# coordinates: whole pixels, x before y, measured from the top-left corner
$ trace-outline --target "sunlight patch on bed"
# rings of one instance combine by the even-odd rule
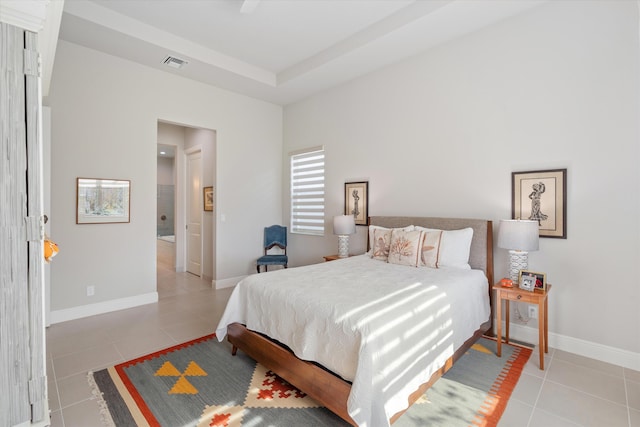
[[[419,314],[445,298],[445,294],[441,293],[428,299],[414,310],[397,317],[392,321],[374,331],[370,332],[368,341],[376,339],[380,336],[388,334],[393,329],[404,324],[408,320],[415,317],[419,320],[422,316]],[[358,328],[371,322],[377,318],[385,314],[386,312],[395,310],[414,298],[413,297],[404,299],[388,306],[385,310],[381,310],[371,315],[364,318],[357,324]],[[436,288],[432,287],[419,294],[425,294]],[[419,322],[423,325],[425,323]]]
[[[438,366],[443,366],[454,353],[453,343],[449,342],[448,344],[443,343],[447,340],[451,341],[452,332],[449,332],[440,340],[426,350],[423,348],[421,353],[416,356],[414,351],[412,358],[408,355],[388,366],[386,370],[375,378],[373,382],[384,382],[385,386],[381,389],[386,393],[396,386],[401,387],[405,386],[408,378],[407,376],[415,366],[420,366],[422,359],[428,359],[433,352],[440,352],[434,358],[439,361]],[[436,370],[432,370],[424,372],[425,378],[429,378]],[[423,346],[427,346],[427,342],[436,337],[431,337],[423,340]]]
[[[384,316],[409,302],[434,291],[438,289],[435,285],[416,292],[412,290],[424,286],[421,282],[417,282],[382,298],[377,299],[368,304],[362,305],[348,312],[336,320],[340,322],[343,322],[350,318],[360,315],[360,319],[355,326],[359,328],[371,323],[375,320]],[[366,310],[369,311],[369,314],[362,313]],[[382,308],[376,309],[378,307]]]
[[[409,351],[403,353],[403,355],[397,358],[392,362],[388,364],[382,372],[389,374],[403,366],[409,368],[408,364],[414,363],[418,359],[437,349],[447,337],[451,337],[452,332],[445,333],[442,338],[438,340],[441,331],[433,331],[433,332],[420,341],[415,342],[413,348]]]
[[[342,322],[349,318],[355,317],[360,313],[366,310],[379,305],[404,293],[410,292],[412,290],[421,286],[423,286],[422,282],[415,282],[415,283],[405,286],[387,295],[382,298],[377,299],[366,304],[363,304],[346,312],[345,314],[335,320],[339,321],[337,322]],[[428,289],[434,288],[433,286]],[[429,291],[426,288],[425,291]],[[385,310],[389,312],[389,309]]]

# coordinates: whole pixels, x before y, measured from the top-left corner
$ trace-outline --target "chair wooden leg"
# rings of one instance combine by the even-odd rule
[[[257,273],[260,273],[260,267],[261,266],[257,265]]]
[[[232,347],[232,355],[234,356],[236,355],[237,351],[238,348],[234,345]]]

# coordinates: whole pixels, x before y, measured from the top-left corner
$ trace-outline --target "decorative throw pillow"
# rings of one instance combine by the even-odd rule
[[[374,225],[370,225],[369,228],[369,241],[368,243],[370,248],[368,253],[372,258],[373,256],[374,238],[374,231],[377,230],[386,230],[390,231],[394,229]],[[403,230],[408,231],[412,231],[416,228],[412,225],[408,226],[400,229]]]
[[[424,232],[425,235],[422,247],[421,257],[422,265],[433,268],[437,268],[440,250],[440,245],[442,233],[441,229],[436,231],[428,231]]]
[[[388,263],[412,266],[417,267],[421,262],[421,257],[424,234],[422,231],[405,231],[394,229],[391,235],[391,240],[389,248],[388,259]]]
[[[437,264],[437,268],[444,267],[453,267],[466,269],[470,269],[469,263],[469,258],[471,243],[473,235],[473,229],[469,227],[464,229],[456,230],[442,230],[442,234],[440,243],[440,247]],[[428,231],[438,231],[440,230],[430,229],[422,227],[416,227],[417,230]]]
[[[371,255],[373,259],[387,261],[389,252],[389,247],[391,238],[392,230],[390,229],[378,228],[374,230],[372,243]]]

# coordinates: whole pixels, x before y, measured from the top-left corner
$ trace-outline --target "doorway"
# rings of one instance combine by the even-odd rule
[[[157,243],[157,267],[162,269],[175,270],[176,265],[175,232],[176,191],[175,178],[175,160],[176,146],[161,144],[157,144],[157,204],[156,227]]]
[[[175,149],[173,160],[173,195],[174,199],[173,236],[174,243],[162,241],[172,239],[162,237],[166,234],[162,226],[162,215],[165,215],[165,226],[171,218],[158,206],[157,216],[158,232],[158,254],[157,266],[161,269],[161,257],[164,253],[161,249],[168,247],[175,252],[173,272],[189,272],[207,279],[214,280],[216,267],[215,257],[216,217],[215,190],[214,194],[214,211],[203,211],[203,187],[216,186],[216,142],[217,135],[215,130],[204,129],[162,121],[158,121],[157,136],[158,151],[167,146]],[[159,175],[158,180],[158,197],[161,197],[161,179]],[[199,167],[195,163],[195,153],[199,153]],[[200,242],[196,242],[198,233]],[[160,164],[157,171],[160,175]]]

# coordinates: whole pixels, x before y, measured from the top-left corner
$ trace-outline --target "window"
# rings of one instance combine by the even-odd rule
[[[319,235],[324,235],[324,169],[325,163],[323,146],[310,149],[290,154],[290,165],[291,211],[290,228],[292,233]]]

